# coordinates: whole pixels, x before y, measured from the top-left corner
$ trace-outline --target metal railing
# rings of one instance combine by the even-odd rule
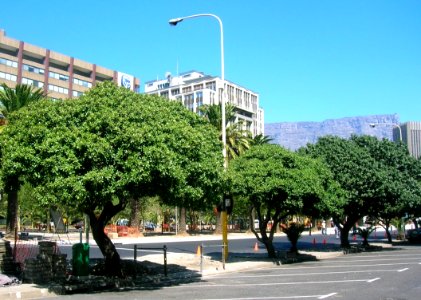
[[[168,275],[167,260],[167,246],[165,245],[164,244],[162,248],[152,247],[139,247],[139,246],[135,244],[134,247],[134,261],[137,261],[137,254],[138,250],[161,250],[163,251],[164,267],[164,275],[166,276]]]

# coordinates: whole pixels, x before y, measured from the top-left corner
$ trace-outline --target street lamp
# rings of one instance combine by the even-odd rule
[[[226,146],[226,127],[225,104],[225,85],[224,62],[224,47],[223,28],[223,24],[221,19],[217,15],[205,13],[206,14],[196,14],[188,16],[170,19],[168,23],[172,26],[175,26],[184,20],[193,18],[204,17],[213,17],[218,21],[220,29],[220,46],[221,68],[222,92],[221,111],[222,125],[221,123],[222,139],[223,149],[222,150],[224,162],[224,171],[227,167]],[[224,249],[224,262],[228,255],[227,225],[227,212],[228,211],[224,210],[221,212],[222,230]],[[221,200],[225,203],[225,198]]]
[[[370,123],[370,127],[374,128],[378,125],[382,125],[389,126],[397,127],[399,130],[399,139],[401,143],[402,141],[402,131],[400,125],[396,123]]]

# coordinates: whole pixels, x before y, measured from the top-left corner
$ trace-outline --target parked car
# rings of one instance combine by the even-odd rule
[[[412,229],[407,231],[406,236],[407,240],[412,243],[421,242],[421,228],[416,228],[418,229]]]
[[[146,222],[144,226],[145,231],[154,231],[156,227],[156,225],[154,223],[150,222]]]

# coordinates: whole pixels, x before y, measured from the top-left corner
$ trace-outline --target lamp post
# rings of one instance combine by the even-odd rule
[[[227,167],[226,146],[226,127],[225,104],[225,85],[224,62],[224,48],[223,25],[222,21],[217,15],[205,13],[203,14],[196,14],[188,16],[170,19],[169,22],[170,25],[175,26],[183,20],[201,17],[213,17],[218,21],[220,29],[220,46],[221,68],[222,92],[221,109],[221,113],[222,125],[221,123],[222,139],[223,148],[222,150],[224,162],[224,171]],[[223,253],[224,255],[224,261],[228,258],[228,250],[227,227],[227,212],[225,208],[221,213],[221,220],[224,249]],[[225,199],[222,199],[223,203],[223,206],[225,206]]]
[[[389,126],[397,127],[399,130],[399,139],[401,143],[402,141],[402,131],[400,125],[396,123],[370,123],[370,127],[374,128],[378,125],[382,125]]]

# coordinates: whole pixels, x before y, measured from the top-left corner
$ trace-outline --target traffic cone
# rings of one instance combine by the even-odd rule
[[[197,256],[201,256],[201,249],[200,244],[197,248],[196,256],[197,254]]]
[[[256,242],[254,246],[254,251],[259,251],[258,243]]]

